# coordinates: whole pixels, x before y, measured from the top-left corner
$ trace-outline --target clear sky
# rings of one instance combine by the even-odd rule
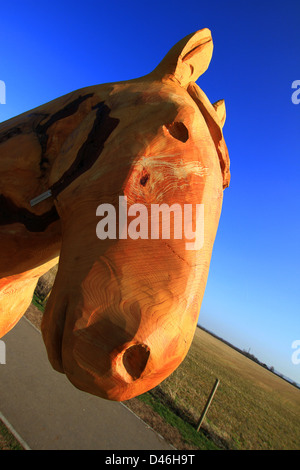
[[[300,366],[292,363],[292,342],[300,339],[300,255],[300,200],[299,196],[300,168],[300,105],[292,104],[292,82],[300,79],[300,0],[234,0],[146,1],[84,1],[54,0],[50,2],[11,0],[0,5],[0,79],[6,83],[6,104],[0,104],[0,122],[83,86],[135,78],[150,72],[176,42],[188,34],[204,27],[211,29],[215,47],[212,61],[208,70],[197,82],[212,102],[225,98],[227,115],[224,133],[231,161],[231,185],[224,193],[224,203],[211,263],[207,286],[198,323],[241,348],[248,350],[268,365],[300,383]]]

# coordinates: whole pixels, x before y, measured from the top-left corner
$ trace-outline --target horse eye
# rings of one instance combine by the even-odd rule
[[[170,124],[168,124],[165,126],[168,131],[174,138],[183,142],[187,141],[189,137],[189,133],[188,130],[184,124],[185,123],[179,122],[174,122]]]

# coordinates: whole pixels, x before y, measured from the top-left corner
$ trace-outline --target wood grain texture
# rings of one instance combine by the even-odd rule
[[[228,154],[222,131],[226,115],[224,100],[220,100],[213,105],[194,81],[208,68],[213,48],[210,30],[204,29],[186,37],[174,46],[153,72],[138,79],[89,87],[68,94],[0,125],[0,204],[3,209],[0,219],[1,258],[0,265],[0,336],[12,328],[28,307],[37,279],[59,259],[59,268],[42,323],[42,331],[50,362],[55,369],[66,374],[70,381],[80,389],[110,400],[127,400],[154,387],[174,371],[188,352],[195,330],[206,284],[212,250],[221,211],[224,188],[228,186],[230,177]],[[169,238],[151,238],[152,209],[154,204],[204,205],[204,244],[200,249],[186,250],[186,239],[177,237],[172,229]],[[147,210],[148,236],[99,239],[96,232],[98,222],[97,209],[101,204],[110,204],[118,214],[120,197],[125,198],[129,207],[136,203]],[[31,208],[29,201],[48,189],[52,189],[52,197]],[[159,230],[163,229],[164,222],[160,219]],[[197,224],[194,211],[192,225]],[[120,220],[116,218],[116,234]],[[129,216],[128,225],[135,219]]]

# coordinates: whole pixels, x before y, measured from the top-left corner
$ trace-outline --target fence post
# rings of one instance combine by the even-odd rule
[[[214,386],[212,389],[208,399],[205,406],[203,410],[199,421],[197,427],[197,432],[198,432],[200,428],[204,418],[207,412],[212,401],[219,384],[219,379],[216,379]]]

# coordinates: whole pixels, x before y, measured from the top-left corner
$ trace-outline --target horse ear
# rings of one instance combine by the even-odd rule
[[[217,114],[221,124],[222,129],[223,128],[225,123],[226,118],[226,114],[225,101],[223,100],[219,100],[213,104],[213,106]]]
[[[213,49],[213,43],[210,30],[205,28],[187,36],[173,46],[164,58],[152,73],[160,79],[175,79],[179,82],[181,86],[185,87],[191,82],[195,82],[207,69],[211,60]]]

